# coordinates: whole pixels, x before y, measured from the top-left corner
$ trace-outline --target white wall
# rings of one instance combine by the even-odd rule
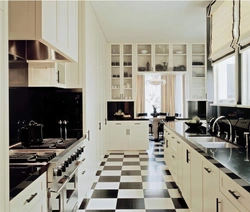
[[[9,212],[9,150],[8,152],[9,146],[9,109],[8,88],[9,90],[8,81],[8,40],[8,1],[0,1],[0,141],[1,145],[0,150],[0,205],[0,212]]]

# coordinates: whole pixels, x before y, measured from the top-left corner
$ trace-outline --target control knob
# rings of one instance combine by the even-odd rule
[[[58,166],[57,171],[56,177],[57,176],[62,176],[62,166]]]
[[[70,166],[69,165],[68,159],[67,160],[66,159],[64,163],[65,167],[66,167]]]
[[[69,157],[68,159],[68,163],[71,164],[72,162],[72,157]]]
[[[66,170],[66,166],[64,162],[62,165],[61,163],[61,168],[62,172],[65,172]]]

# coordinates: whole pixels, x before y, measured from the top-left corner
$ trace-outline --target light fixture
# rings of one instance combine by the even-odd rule
[[[158,85],[162,85],[166,84],[166,80],[159,78],[157,77],[159,76],[153,76],[152,79],[147,80],[146,82],[147,86],[148,84],[155,85],[155,86]]]

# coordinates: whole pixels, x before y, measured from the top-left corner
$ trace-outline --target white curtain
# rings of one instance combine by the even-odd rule
[[[143,75],[139,75],[137,76],[136,89],[136,115],[137,113],[141,113],[145,112],[145,77]]]
[[[161,96],[161,112],[166,112],[170,114],[168,115],[174,115],[176,111],[175,110],[175,75],[166,75],[162,76],[162,79],[166,80],[166,84],[164,85],[162,85]]]
[[[226,0],[222,1],[217,1],[212,5],[211,12],[211,46],[210,59],[214,61],[215,60],[233,51],[236,43],[236,36],[234,18],[233,19],[234,13],[234,7],[233,0]]]
[[[241,0],[240,3],[240,33],[239,44],[242,46],[246,45],[250,43],[250,0]]]

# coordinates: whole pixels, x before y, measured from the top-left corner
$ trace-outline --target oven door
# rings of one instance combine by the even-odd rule
[[[53,182],[52,187],[53,188],[49,189],[49,193],[48,204],[49,212],[53,211],[64,212],[76,212],[78,209],[78,170],[79,166],[77,166],[72,172],[71,174],[67,176],[65,175],[60,177],[56,177],[55,181]]]

